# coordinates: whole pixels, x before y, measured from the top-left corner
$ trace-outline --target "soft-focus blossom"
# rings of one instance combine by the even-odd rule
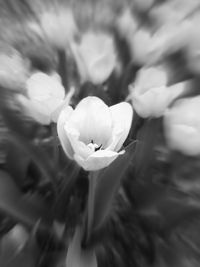
[[[23,88],[28,77],[28,62],[25,62],[17,51],[12,51],[5,53],[2,52],[0,55],[0,85],[6,88],[14,90],[22,91]]]
[[[155,63],[159,61],[162,57],[164,53],[165,44],[165,40],[163,38],[164,36],[160,37],[162,36],[157,37],[157,35],[152,33],[148,29],[144,28],[139,28],[133,35],[129,37],[129,41],[128,41],[133,60],[139,64],[143,65],[147,65]]]
[[[183,11],[187,11],[177,7],[175,1],[171,1],[171,6],[168,2],[158,5],[151,9],[150,13],[150,17],[155,21],[155,30],[153,38],[155,45],[159,49],[163,55],[170,54],[179,51],[185,47],[189,39],[190,32],[192,27],[190,19],[185,16],[188,14]]]
[[[158,117],[162,116],[164,112],[171,102],[180,95],[186,90],[185,83],[178,83],[171,86],[167,86],[167,75],[166,71],[162,68],[158,67],[153,67],[149,68],[144,68],[140,70],[137,77],[134,85],[130,87],[130,98],[132,102],[134,108],[139,115],[144,118],[151,117]]]
[[[128,44],[129,43],[131,53],[134,60],[135,61],[140,64],[144,64],[150,61],[151,57],[151,53],[152,37],[150,33],[150,32],[145,29],[138,29],[138,30],[134,35],[130,36],[129,40]]]
[[[41,124],[48,124],[52,121],[56,122],[60,111],[64,103],[66,103],[65,94],[65,90],[61,83],[61,80],[58,74],[50,76],[46,74],[41,72],[37,72],[32,75],[26,82],[27,92],[27,97],[19,94],[18,99],[21,104],[25,114],[31,117]]]
[[[181,50],[186,46],[188,39],[189,32],[191,31],[191,24],[188,20],[175,24],[167,24],[159,27],[153,32],[144,28],[138,29],[135,34],[130,37],[129,40],[130,50],[134,61],[140,64],[145,65],[149,65],[156,64],[165,58],[166,55],[169,55]]]
[[[174,106],[166,111],[164,118],[164,123],[166,139],[168,146],[172,149],[180,151],[185,154],[191,156],[200,155],[200,118],[199,113],[200,115],[200,96],[195,96],[197,97],[187,98],[181,99],[175,102]]]
[[[64,109],[60,114],[57,125],[58,135],[62,146],[66,154],[70,159],[74,159],[81,166],[86,170],[93,171],[101,169],[108,166],[112,162],[123,152],[117,152],[119,151],[128,135],[132,121],[133,111],[130,104],[123,102],[109,107],[100,99],[96,97],[87,97],[80,101],[80,102],[74,110],[69,106]]]
[[[111,35],[104,33],[86,32],[82,37],[80,43],[74,43],[71,47],[73,53],[76,61],[77,65],[82,81],[90,81],[96,84],[103,83],[110,75],[113,71],[116,65],[116,52],[113,38]]]
[[[118,30],[118,31],[122,37],[126,38],[128,41],[129,43],[130,38],[133,38],[133,36],[135,33],[138,27],[138,23],[136,19],[133,15],[129,8],[125,9],[124,9],[122,13],[116,18],[116,26]]]
[[[199,0],[190,0],[192,1],[184,0],[173,0],[171,1],[164,1],[163,3],[155,5],[150,11],[151,16],[152,15],[154,14],[156,19],[157,19],[160,24],[166,23],[164,24],[175,24],[179,22],[189,18],[200,6],[200,4]]]
[[[41,26],[46,36],[51,44],[58,48],[65,49],[68,44],[74,37],[77,33],[77,28],[73,13],[71,9],[62,7],[64,8],[59,8],[45,11],[41,14],[40,19]]]

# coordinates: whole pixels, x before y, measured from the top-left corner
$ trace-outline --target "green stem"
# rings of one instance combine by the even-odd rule
[[[54,165],[57,170],[59,158],[59,150],[57,142],[57,132],[56,125],[55,123],[51,123],[51,131],[53,138],[53,156],[54,164],[56,165]]]
[[[90,172],[89,177],[89,184],[88,201],[87,219],[87,236],[86,241],[88,241],[91,235],[91,232],[93,223],[94,207],[95,193],[96,185],[98,174],[98,172]]]

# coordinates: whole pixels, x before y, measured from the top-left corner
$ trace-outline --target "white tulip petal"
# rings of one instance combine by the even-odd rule
[[[67,156],[71,159],[73,159],[74,152],[69,139],[66,132],[64,128],[66,123],[69,119],[73,111],[73,108],[70,106],[68,106],[62,110],[58,118],[57,125],[57,130],[59,139],[61,143],[63,149]]]
[[[175,100],[176,98],[181,96],[182,94],[186,93],[189,89],[189,87],[187,85],[190,83],[188,82],[189,83],[185,82],[181,82],[176,84],[175,84],[171,86],[168,88],[170,92],[171,96],[171,101]]]
[[[56,122],[57,124],[58,118],[65,105],[65,101],[59,101],[59,106],[58,104],[57,108],[55,108],[51,114],[51,122],[52,120],[55,124]]]
[[[57,107],[53,112],[51,115],[51,120],[56,123],[57,123],[60,112],[63,110],[64,106],[70,105],[69,104],[73,95],[75,91],[74,87],[71,87],[69,91],[64,100],[60,100],[60,104]]]
[[[136,78],[135,84],[136,84],[138,92],[143,93],[148,90],[152,88],[158,87],[162,87],[162,86],[167,84],[167,73],[165,69],[161,67],[152,67],[150,68],[142,68],[139,72]]]
[[[82,80],[89,80],[96,84],[104,82],[109,76],[113,70],[116,64],[116,53],[114,44],[112,36],[108,34],[100,33],[88,32],[83,35],[80,45],[74,43],[71,47],[72,51],[73,51]]]
[[[42,103],[39,101],[30,101],[31,105],[30,103],[30,112],[32,112],[32,114],[36,121],[37,121],[43,124],[49,124],[50,122],[50,113],[48,107],[47,107]],[[41,122],[44,121],[44,117],[45,118],[45,122]]]
[[[102,100],[96,97],[86,97],[79,103],[74,111],[67,110],[67,115],[66,117],[63,110],[58,119],[58,134],[62,145],[67,155],[72,159],[73,159],[86,170],[91,171],[98,170],[106,167],[117,158],[117,156],[124,153],[124,150],[119,153],[115,152],[120,149],[128,134],[131,126],[133,110],[130,104],[126,103],[121,103],[109,108]]]
[[[18,98],[19,103],[20,103],[25,114],[26,115],[32,118],[38,122],[42,124],[46,125],[50,124],[50,121],[49,110],[43,105],[38,101],[31,101],[27,98],[22,95],[19,95]]]
[[[198,155],[200,154],[200,134],[198,130],[193,127],[185,125],[174,125],[167,129],[166,134],[168,146],[173,149],[176,149],[187,155],[193,156]]]
[[[92,64],[93,65],[89,66],[89,70],[90,80],[95,84],[99,84],[105,81],[111,74],[114,68],[115,64],[115,62],[112,62],[112,58],[107,57],[109,58],[103,57],[105,58],[100,59]]]
[[[56,79],[42,72],[37,72],[32,75],[27,81],[27,87],[28,95],[31,100],[45,101],[46,99],[53,98],[61,99],[63,100],[65,96],[65,90],[61,83]]]
[[[170,92],[164,87],[161,87],[157,88],[152,88],[148,91],[142,95],[138,96],[133,96],[133,106],[139,115],[144,118],[151,117],[158,117],[162,116],[165,110],[168,106],[171,101],[170,94]]]
[[[105,150],[99,150],[92,154],[85,160],[77,154],[74,155],[74,159],[76,160],[78,164],[82,166],[85,170],[90,171],[95,171],[106,167],[112,163],[118,156],[124,153],[124,151],[123,151],[119,153],[111,151]]]
[[[88,158],[93,152],[88,146],[81,141],[79,139],[80,135],[78,131],[75,129],[71,127],[70,123],[66,123],[64,127],[65,130],[70,142],[74,152],[74,154],[77,154],[84,159]]]
[[[163,86],[161,87],[150,88],[149,90],[142,94],[138,94],[137,89],[138,88],[133,88],[132,99],[132,103],[134,108],[139,115],[144,118],[151,117],[159,117],[163,115],[166,109],[175,98],[181,95],[181,93],[186,92],[185,87],[181,82],[180,84],[176,84],[170,87]]]
[[[200,105],[200,97],[198,96],[189,98],[181,99],[175,102],[175,105],[170,109],[165,112],[164,123],[166,139],[168,146],[172,149],[178,150],[187,155],[193,156],[200,155],[200,121],[199,117]]]
[[[107,150],[111,150],[118,151],[122,146],[127,137],[131,126],[133,115],[133,111],[132,107],[129,103],[123,102],[112,106],[109,108],[112,115],[113,125],[113,129],[112,138],[111,142],[108,147]]]
[[[75,58],[77,66],[82,82],[84,82],[88,80],[88,75],[89,77],[88,70],[86,64],[86,63],[83,58],[76,43],[71,43],[71,46],[70,47],[73,54]]]
[[[114,69],[116,62],[116,56],[114,52],[106,51],[105,50],[105,54],[100,56],[100,57],[95,59],[88,67],[89,71],[90,79],[94,84],[98,84],[104,82],[111,74]]]
[[[42,101],[41,104],[44,105],[49,111],[49,112],[50,117],[52,113],[56,111],[59,107],[63,106],[64,102],[63,100],[56,98],[51,98],[47,99],[44,103]]]
[[[41,13],[40,18],[40,24],[42,28],[42,32],[48,39],[50,43],[58,48],[65,49],[67,45],[74,37],[78,30],[76,24],[72,10],[68,8],[66,8],[62,6],[62,8],[56,8],[56,12],[53,10],[49,10]]]
[[[73,113],[70,119],[70,122],[73,127],[77,129],[80,134],[80,141],[84,142],[87,146],[92,141],[99,146],[106,147],[112,133],[112,119],[110,111],[107,105],[100,99],[96,97],[87,97],[80,101]]]

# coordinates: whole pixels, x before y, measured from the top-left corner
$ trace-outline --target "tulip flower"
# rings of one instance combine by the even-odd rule
[[[1,51],[0,58],[0,63],[1,61],[0,68],[0,85],[6,88],[13,90],[22,91],[26,82],[28,75],[28,62],[25,62],[18,52],[13,49],[10,49],[12,50],[6,53],[2,52]]]
[[[60,49],[65,49],[68,44],[74,37],[77,33],[78,32],[74,16],[71,9],[62,7],[64,8],[59,8],[46,11],[41,14],[40,19],[40,23],[44,33],[50,43],[56,47]],[[38,31],[37,27],[34,27],[37,32],[39,32]],[[32,28],[35,24],[31,24]],[[39,34],[42,35],[42,33]]]
[[[114,43],[112,36],[104,33],[100,33],[86,32],[82,37],[80,44],[74,43],[71,47],[73,53],[75,58],[76,62],[82,81],[90,81],[95,84],[99,84],[104,82],[110,75],[114,69],[116,64],[116,53]]]
[[[54,75],[50,76],[46,74],[41,72],[37,72],[32,75],[26,82],[27,92],[27,97],[21,95],[17,96],[20,103],[24,112],[27,116],[31,117],[41,124],[48,125],[52,121],[56,122],[59,113],[64,103],[69,102],[65,98],[65,90],[61,83],[61,80],[58,75]]]
[[[176,150],[180,151],[184,154],[192,156],[200,155],[200,115],[199,117],[200,111],[200,96],[196,96],[196,97],[180,99],[181,100],[176,101],[173,107],[165,112],[164,119],[165,134],[167,143],[170,148]]]
[[[130,104],[124,102],[108,107],[100,98],[89,96],[80,101],[74,110],[68,105],[59,115],[57,126],[58,136],[62,146],[67,156],[71,159],[73,159],[86,170],[93,171],[101,169],[106,167],[118,157],[118,156],[124,152],[117,152],[119,151],[128,135],[131,126],[133,111]]]
[[[136,19],[133,15],[130,9],[129,8],[125,9],[124,9],[122,13],[116,19],[116,26],[118,30],[118,31],[123,38],[127,39],[128,43],[129,42],[131,38],[132,39],[138,27],[138,23]]]
[[[173,100],[179,96],[186,90],[185,83],[178,83],[171,86],[167,86],[167,74],[165,70],[161,68],[157,67],[152,67],[150,68],[144,68],[140,70],[134,85],[130,87],[130,99],[132,100],[132,104],[134,108],[139,115],[144,118],[151,117],[158,117],[162,116],[167,107],[171,104]]]

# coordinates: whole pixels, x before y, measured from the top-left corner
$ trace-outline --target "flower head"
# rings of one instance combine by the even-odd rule
[[[72,159],[76,160],[78,164],[86,170],[94,171],[106,167],[118,157],[122,152],[118,153],[128,135],[131,126],[133,111],[130,104],[123,102],[109,107],[100,99],[96,97],[91,97],[89,96],[80,101],[74,111],[69,105],[60,113],[57,126],[58,134],[62,146],[67,156]]]
[[[63,7],[61,8],[57,8],[56,10],[54,9],[43,12],[40,17],[40,22],[43,30],[46,36],[51,44],[58,48],[66,49],[66,47],[68,44],[74,37],[77,33],[77,28],[76,24],[72,10],[68,8]]]
[[[77,65],[80,75],[83,81],[89,80],[95,84],[103,83],[110,75],[114,69],[116,64],[116,53],[114,43],[112,36],[104,33],[100,33],[86,32],[82,37],[80,44],[75,43],[72,45],[72,49]]]
[[[164,119],[165,133],[168,146],[172,149],[180,151],[185,154],[191,156],[200,155],[200,116],[199,118],[200,110],[200,96],[188,98],[181,99],[175,102],[175,104],[172,108],[167,110],[165,113]]]
[[[22,87],[23,89],[28,76],[28,62],[25,62],[18,52],[13,49],[8,53],[0,53],[0,63],[1,61],[0,68],[0,85],[6,88],[14,90],[22,91]]]
[[[65,90],[61,83],[58,75],[50,76],[46,74],[41,72],[37,72],[30,77],[26,82],[27,92],[27,97],[20,95],[18,98],[26,114],[34,119],[38,122],[42,124],[48,124],[52,121],[56,122],[60,110],[65,102]]]
[[[171,86],[167,86],[167,74],[165,70],[161,68],[155,67],[150,68],[145,68],[141,69],[137,78],[134,86],[130,86],[131,96],[132,103],[134,108],[139,115],[144,118],[151,117],[158,117],[162,116],[164,112],[169,105],[173,100],[179,96],[186,90],[185,83],[178,83]]]

